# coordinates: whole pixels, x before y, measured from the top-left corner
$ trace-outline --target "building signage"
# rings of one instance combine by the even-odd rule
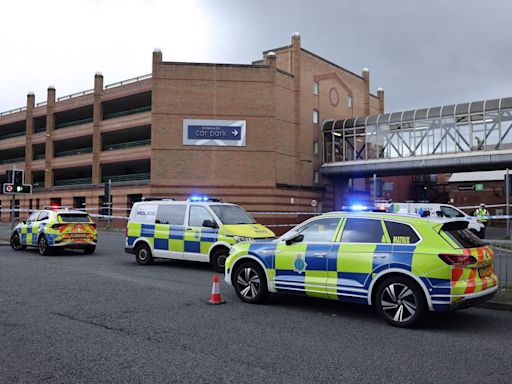
[[[484,189],[484,185],[479,183],[480,184],[475,184],[475,191],[483,191]]]
[[[459,185],[458,188],[459,191],[471,191],[475,190],[475,185]]]
[[[183,145],[189,145],[212,146],[246,146],[246,121],[242,120],[235,121],[233,120],[205,120],[183,119]]]

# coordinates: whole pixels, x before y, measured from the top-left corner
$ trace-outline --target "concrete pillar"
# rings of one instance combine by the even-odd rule
[[[302,115],[301,100],[300,96],[301,82],[301,40],[299,32],[295,32],[292,36],[291,71],[294,76],[295,95],[294,100],[294,119],[296,128],[295,129],[295,148],[296,158],[295,183],[300,185],[305,183],[307,185],[312,184],[307,182],[307,170],[303,169],[306,164],[307,163],[300,160],[307,158],[307,150],[302,146],[303,139],[308,140],[312,134],[312,130],[309,124],[305,127],[301,127]]]
[[[363,90],[364,104],[363,115],[367,115],[366,116],[370,114],[370,90],[369,92],[370,86],[370,76],[369,69],[367,68],[363,68],[362,75],[364,82],[364,92]]]
[[[103,75],[99,72],[95,73],[94,86],[93,116],[93,140],[92,163],[92,184],[101,184],[101,172],[100,157],[102,146],[101,133],[102,109],[101,98],[103,91]]]
[[[53,186],[53,175],[52,162],[54,153],[53,137],[53,133],[55,129],[55,116],[54,116],[56,97],[56,92],[54,86],[50,85],[48,88],[47,95],[46,136],[45,157],[45,187],[48,188]]]
[[[155,48],[153,52],[152,61],[152,72],[153,76],[151,77],[155,78],[157,76],[154,76],[158,73],[158,69],[163,60],[162,59],[162,53],[160,49],[159,48]]]
[[[384,89],[382,88],[378,88],[377,94],[379,101],[379,113],[383,114],[384,112],[384,105],[385,107],[384,100]]]
[[[33,154],[32,147],[32,135],[34,132],[34,126],[33,111],[35,107],[35,96],[33,92],[29,92],[27,96],[26,124],[26,136],[25,159],[25,183],[29,184],[32,183],[32,172],[31,167]]]

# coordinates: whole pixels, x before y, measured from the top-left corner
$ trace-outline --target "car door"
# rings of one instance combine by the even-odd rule
[[[330,274],[327,284],[331,293],[335,291],[341,301],[361,303],[367,303],[369,287],[373,273],[377,273],[386,268],[390,261],[392,253],[392,247],[381,220],[377,218],[366,218],[350,217],[345,220],[341,232],[338,252],[336,256],[336,274]],[[329,260],[330,264],[334,264],[334,260]]]
[[[216,221],[206,206],[191,204],[188,211],[188,221],[185,228],[184,257],[187,260],[191,260],[209,262],[209,250],[213,243],[217,241],[218,235],[218,228],[211,228],[210,224],[217,225]]]
[[[154,253],[155,257],[178,259],[183,259],[184,245],[184,224],[186,209],[186,204],[159,204],[157,210],[154,227],[153,242]]]
[[[35,237],[35,244],[37,244],[37,235],[33,236],[32,230],[34,222],[35,223],[37,223],[37,218],[39,214],[39,212],[33,212],[28,218],[25,222],[25,223],[21,225],[20,232],[21,236],[20,237],[20,241],[22,245],[33,245],[34,239]]]
[[[274,286],[279,291],[286,291],[318,297],[327,298],[326,284],[328,276],[328,260],[337,253],[338,246],[333,242],[338,231],[341,218],[337,217],[329,217],[312,220],[295,229],[304,238],[300,241],[289,244],[283,241],[278,244],[276,249]]]

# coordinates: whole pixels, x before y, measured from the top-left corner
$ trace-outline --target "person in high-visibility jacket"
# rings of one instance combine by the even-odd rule
[[[477,218],[479,222],[481,222],[484,226],[485,227],[481,229],[480,234],[479,234],[481,238],[484,238],[485,234],[485,229],[487,225],[488,218],[490,214],[486,207],[484,203],[481,203],[479,208],[477,208],[474,214]]]

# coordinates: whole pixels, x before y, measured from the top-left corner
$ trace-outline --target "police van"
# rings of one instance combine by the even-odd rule
[[[225,261],[233,244],[244,241],[274,238],[275,234],[263,225],[257,223],[252,216],[236,204],[225,203],[217,199],[200,196],[191,198],[186,201],[175,201],[171,199],[148,199],[144,201],[135,203],[132,208],[126,230],[125,252],[135,255],[137,263],[143,265],[151,264],[155,258],[160,258],[209,262],[215,271],[224,272]]]
[[[424,217],[429,216],[440,217],[444,217],[464,220],[468,222],[468,229],[479,237],[483,237],[482,232],[484,225],[478,221],[475,217],[468,215],[458,208],[449,204],[433,203],[391,203],[388,210],[389,212],[400,213],[406,213],[417,214]]]

